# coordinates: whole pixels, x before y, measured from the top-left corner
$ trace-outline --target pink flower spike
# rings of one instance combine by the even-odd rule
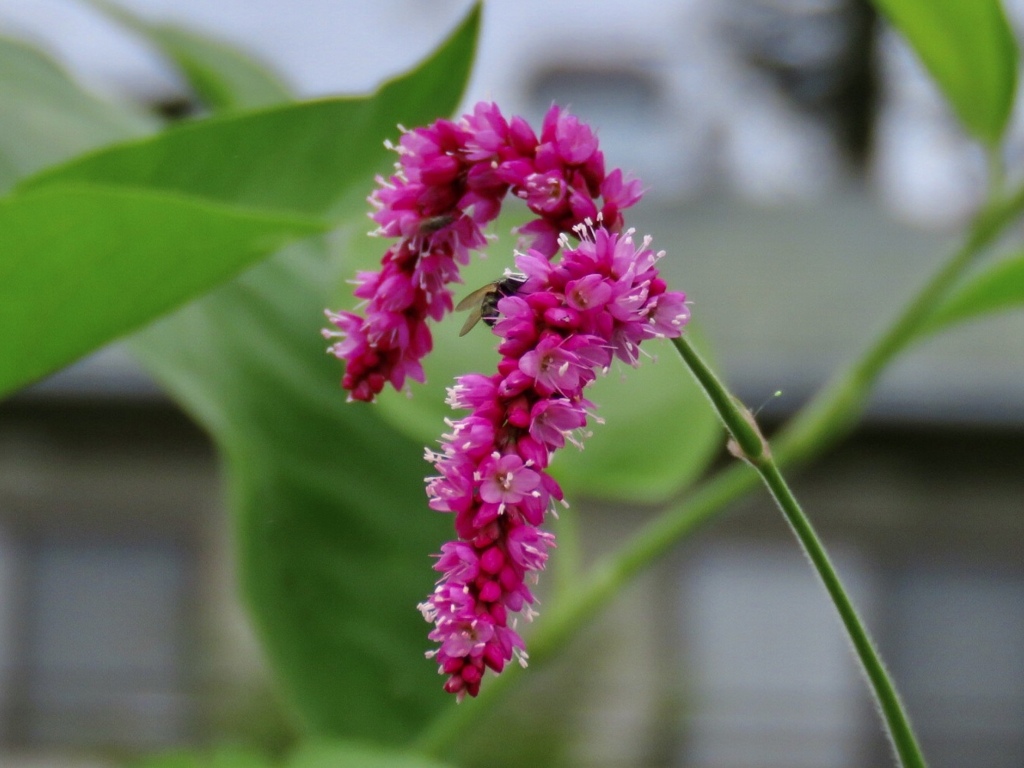
[[[391,238],[376,272],[359,272],[354,280],[357,311],[327,312],[329,351],[346,363],[342,383],[351,400],[373,401],[387,383],[398,389],[424,378],[422,361],[434,345],[430,326],[453,310],[452,284],[461,282],[460,269],[489,240],[484,228],[497,217],[508,194],[523,200],[535,217],[517,230],[522,249],[515,262],[524,277],[513,289],[488,296],[487,319],[497,337],[500,359],[494,374],[463,374],[448,390],[447,403],[464,414],[451,418],[437,448],[425,451],[435,473],[426,479],[427,507],[453,517],[455,539],[442,546],[433,567],[440,574],[434,591],[418,608],[433,626],[427,635],[446,690],[460,699],[477,695],[487,668],[498,674],[514,658],[525,664],[525,645],[515,628],[516,614],[530,621],[535,600],[531,587],[545,565],[555,537],[539,528],[564,498],[560,486],[547,471],[555,452],[569,443],[580,447],[590,418],[601,422],[583,391],[616,357],[636,365],[641,344],[648,338],[678,336],[690,317],[683,292],[668,291],[647,238],[637,245],[624,226],[622,211],[639,201],[643,187],[616,168],[608,172],[593,129],[555,104],[548,110],[538,135],[521,117],[506,118],[495,103],[481,102],[460,118],[401,132],[395,169],[369,197],[376,235]]]

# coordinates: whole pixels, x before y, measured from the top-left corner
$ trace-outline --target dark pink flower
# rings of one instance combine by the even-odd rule
[[[556,334],[546,334],[534,349],[524,354],[519,361],[520,370],[532,378],[538,390],[548,394],[558,393],[563,394],[574,392],[582,387],[581,378],[586,372],[586,363],[568,347],[569,340]]]
[[[574,443],[580,444],[570,436],[585,426],[587,421],[584,407],[565,398],[551,398],[537,401],[531,411],[529,429],[530,433],[537,441],[554,449],[563,447],[567,439]]]
[[[513,657],[525,663],[525,644],[515,628],[514,613],[530,619],[535,598],[529,587],[545,565],[555,537],[541,529],[548,513],[564,502],[561,488],[548,472],[553,453],[568,442],[580,447],[595,406],[582,396],[585,388],[617,358],[636,365],[639,345],[648,338],[679,335],[689,317],[683,293],[670,292],[656,270],[657,258],[646,239],[638,248],[623,227],[622,211],[639,201],[643,188],[616,169],[608,173],[593,129],[555,105],[547,112],[538,136],[521,117],[505,118],[495,104],[481,103],[457,121],[442,120],[401,134],[396,169],[370,197],[378,235],[394,239],[376,272],[359,272],[354,291],[362,312],[328,312],[330,352],[347,363],[342,382],[352,400],[372,401],[388,382],[400,390],[408,379],[423,381],[422,359],[433,346],[427,320],[439,320],[453,308],[450,284],[460,281],[459,267],[487,243],[483,228],[498,215],[503,199],[511,192],[537,217],[517,230],[526,249],[515,258],[524,278],[516,291],[499,299],[493,328],[501,357],[495,374],[463,374],[448,391],[448,404],[467,414],[450,422],[437,450],[425,454],[437,474],[425,480],[429,508],[454,515],[455,540],[443,545],[434,567],[441,575],[435,589],[419,608],[434,627],[428,636],[437,645],[428,654],[447,678],[445,689],[459,698],[476,695],[487,668],[499,673]]]
[[[430,637],[441,645],[430,654],[437,659],[448,690],[461,696],[476,694],[485,666],[498,672],[515,654],[523,658],[522,638],[503,621],[509,612],[529,611],[534,599],[526,578],[543,568],[554,538],[540,530],[548,511],[563,498],[561,490],[547,471],[552,453],[569,442],[579,446],[593,408],[582,391],[611,361],[613,353],[635,365],[638,345],[647,338],[678,335],[688,318],[684,294],[667,292],[655,269],[657,258],[645,240],[638,248],[630,236],[581,228],[579,246],[565,249],[559,262],[553,264],[535,250],[518,256],[517,265],[527,277],[516,294],[497,303],[502,316],[494,326],[502,356],[497,376],[461,376],[449,391],[449,403],[471,414],[451,423],[451,430],[442,437],[442,452],[431,457],[442,476],[427,483],[431,508],[456,512],[456,528],[461,544],[472,547],[475,557],[454,548],[442,550],[440,586],[421,608],[436,625]],[[487,633],[471,617],[442,618],[451,592],[457,585],[474,600],[475,614],[488,616]]]

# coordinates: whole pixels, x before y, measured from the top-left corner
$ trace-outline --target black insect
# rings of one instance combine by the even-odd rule
[[[428,218],[422,221],[419,228],[420,235],[431,235],[452,224],[457,218],[453,215],[436,215]]]
[[[509,273],[499,281],[490,283],[474,291],[460,301],[455,307],[456,311],[470,310],[470,314],[462,328],[459,335],[464,337],[481,319],[489,326],[493,326],[500,314],[497,308],[498,302],[503,298],[515,295],[527,280],[527,276],[519,273]]]

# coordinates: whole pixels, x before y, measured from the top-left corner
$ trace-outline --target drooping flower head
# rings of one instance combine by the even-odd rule
[[[433,345],[425,320],[438,319],[453,308],[449,284],[458,281],[458,267],[485,242],[483,227],[497,216],[503,198],[510,193],[522,199],[537,218],[519,229],[529,247],[516,257],[515,289],[495,295],[497,316],[490,318],[501,358],[495,374],[463,374],[449,390],[448,404],[467,414],[449,423],[438,451],[426,451],[436,473],[425,481],[429,508],[453,515],[456,538],[443,546],[434,567],[441,574],[434,592],[418,607],[434,628],[428,636],[437,646],[429,652],[446,678],[445,689],[460,698],[478,693],[486,668],[498,673],[514,658],[525,664],[525,644],[516,627],[516,615],[532,619],[535,599],[532,589],[555,541],[542,527],[548,514],[564,502],[562,490],[548,471],[554,452],[568,443],[579,446],[595,410],[583,390],[616,359],[636,366],[639,346],[645,339],[679,336],[689,317],[684,294],[668,290],[655,265],[660,257],[645,239],[637,245],[631,230],[623,232],[623,211],[640,199],[640,185],[617,170],[607,174],[596,136],[588,126],[554,106],[546,115],[539,138],[521,118],[505,119],[494,104],[480,104],[457,122],[443,121],[402,134],[396,171],[371,197],[378,234],[398,239],[385,253],[380,272],[358,274],[355,295],[365,301],[364,313],[327,312],[335,328],[324,335],[338,339],[328,350],[347,362],[343,382],[352,399],[372,401],[388,382],[401,389],[407,377],[423,381],[421,361]]]
[[[640,182],[625,179],[620,170],[605,174],[603,157],[591,128],[554,105],[547,113],[539,139],[522,118],[505,119],[496,105],[482,102],[456,122],[440,120],[427,127],[405,131],[394,148],[399,157],[394,175],[378,179],[378,189],[370,196],[377,235],[396,239],[382,258],[381,271],[357,274],[355,296],[365,302],[362,315],[351,312],[327,312],[333,328],[324,331],[325,338],[338,339],[329,350],[347,364],[341,384],[354,400],[372,401],[388,382],[400,390],[408,378],[423,382],[421,360],[433,346],[427,319],[439,320],[452,309],[451,283],[460,282],[458,266],[467,264],[470,252],[486,245],[483,228],[498,215],[502,200],[510,193],[522,199],[537,218],[519,231],[548,258],[556,253],[558,236],[586,220],[600,218],[610,231],[622,229],[622,210],[640,200]]]

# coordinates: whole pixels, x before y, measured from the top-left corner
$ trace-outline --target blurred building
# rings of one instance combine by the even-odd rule
[[[794,410],[842,362],[864,346],[948,252],[957,226],[976,207],[985,186],[983,163],[909,52],[861,3],[850,0],[716,0],[542,3],[489,3],[470,99],[492,98],[534,120],[556,99],[596,125],[609,160],[642,176],[650,192],[630,222],[673,255],[664,262],[671,281],[684,287],[729,381],[772,424]],[[120,349],[113,348],[0,405],[0,751],[0,764],[81,752],[89,760],[256,730],[265,744],[288,735],[267,698],[259,658],[231,592],[230,551],[213,453],[204,436],[171,406]],[[795,483],[850,581],[903,692],[933,766],[1020,767],[1024,762],[1024,321],[1017,314],[958,330],[915,350],[884,376],[861,431]],[[699,768],[843,768],[887,764],[888,749],[858,670],[812,574],[771,505],[752,501],[694,539],[635,588],[585,644],[607,661],[577,686],[573,764],[600,767],[645,765]],[[137,11],[212,32],[260,53],[308,96],[365,88],[423,56],[465,10],[464,2],[402,2],[122,0]],[[144,48],[85,7],[66,0],[7,0],[0,8],[0,31],[44,42],[91,87],[158,106],[185,96],[181,83]],[[595,549],[621,535],[622,514],[595,508]]]

